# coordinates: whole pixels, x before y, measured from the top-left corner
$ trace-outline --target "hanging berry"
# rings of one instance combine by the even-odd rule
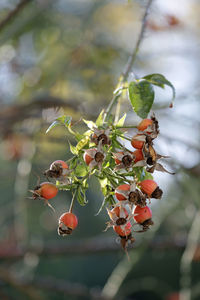
[[[53,183],[45,182],[44,182],[39,185],[35,187],[34,191],[32,191],[33,193],[33,197],[34,199],[41,198],[48,200],[51,199],[56,196],[58,192],[58,188]]]
[[[74,229],[78,226],[78,218],[74,214],[70,212],[66,212],[61,215],[59,219],[58,234],[63,236],[66,235],[70,235]]]
[[[134,219],[138,224],[142,225],[144,231],[148,230],[150,225],[153,225],[153,222],[151,218],[152,218],[152,214],[151,209],[147,206],[144,207],[136,206],[133,212],[134,218]]]
[[[163,192],[159,187],[155,181],[150,179],[146,179],[139,183],[140,186],[143,193],[144,193],[151,198],[160,199],[162,196]]]

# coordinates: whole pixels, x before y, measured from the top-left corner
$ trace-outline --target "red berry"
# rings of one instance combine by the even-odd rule
[[[126,191],[130,191],[130,185],[128,184],[125,184],[118,186],[115,191],[115,195],[117,199],[118,200],[120,201],[127,200]],[[124,192],[126,193],[123,193]]]
[[[39,186],[34,189],[33,197],[37,198],[38,197],[40,196],[41,197],[48,200],[56,196],[58,192],[58,188],[52,183],[46,182],[44,182],[39,185]]]
[[[59,220],[59,224],[63,223],[64,225],[73,230],[77,227],[78,223],[78,218],[73,213],[67,212],[65,213],[64,213],[60,216]]]
[[[144,157],[141,149],[138,149],[134,151],[133,154],[135,156],[134,163],[138,162],[139,161],[144,160]]]
[[[141,134],[138,134],[134,136],[133,137],[131,141],[131,145],[135,148],[138,149],[142,149],[143,145],[144,145],[144,141],[141,141],[137,139],[140,135],[141,137]]]
[[[137,127],[138,130],[141,131],[145,131],[143,130],[147,129],[147,127],[152,125],[153,123],[152,119],[143,119],[139,124]]]
[[[143,193],[147,194],[148,196],[153,198],[160,199],[162,195],[163,192],[162,191],[158,186],[156,182],[154,180],[148,179],[146,180],[144,180],[139,184]]]
[[[122,236],[129,236],[131,233],[131,228],[132,226],[130,222],[129,222],[125,225],[124,229],[120,226],[113,226],[114,231],[119,235]]]
[[[150,219],[151,219],[152,215],[151,209],[147,206],[144,207],[136,206],[133,213],[135,215],[134,217],[135,221],[139,224],[143,224],[146,221]]]

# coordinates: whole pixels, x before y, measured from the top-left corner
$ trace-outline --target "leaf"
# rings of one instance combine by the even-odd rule
[[[85,165],[79,164],[78,164],[75,170],[75,172],[76,176],[81,177],[83,177],[87,175],[88,171],[87,167]]]
[[[46,134],[55,127],[61,124],[60,123],[59,121],[54,121],[48,128],[46,131]]]
[[[85,136],[78,133],[73,130],[72,130],[71,126],[72,126],[70,122],[69,125],[66,126],[71,134],[73,134],[77,140],[78,141],[79,141]]]
[[[156,74],[152,74],[142,77],[146,80],[152,84],[158,86],[162,88],[166,87],[164,86],[166,85],[170,87],[171,87],[173,95],[172,99],[176,98],[175,97],[175,93],[176,95],[175,89],[171,82],[166,79],[162,74],[160,74],[154,73]]]
[[[84,148],[88,143],[90,139],[89,138],[87,135],[86,137],[85,137],[78,142],[76,146],[76,148],[77,152]]]
[[[62,116],[57,118],[56,120],[60,122],[60,124],[64,125],[68,127],[71,122],[72,118],[69,116],[64,115]]]
[[[86,195],[85,194],[82,190],[81,187],[79,187],[77,193],[77,199],[80,205],[83,206],[88,202],[86,199]]]
[[[129,96],[133,109],[136,113],[136,114],[142,118],[146,118],[152,106],[154,99],[154,91],[152,85],[147,81],[143,79],[142,80],[134,81],[129,84]]]
[[[83,119],[83,121],[88,127],[89,128],[91,129],[96,128],[96,124],[92,121]]]
[[[123,117],[120,118],[116,125],[116,127],[120,127],[123,126],[126,118],[126,112],[123,116]]]
[[[75,146],[73,146],[69,141],[70,150],[72,154],[77,155],[78,153],[78,152]]]
[[[103,125],[104,114],[104,110],[103,109],[97,118],[95,123],[97,127],[99,127]]]

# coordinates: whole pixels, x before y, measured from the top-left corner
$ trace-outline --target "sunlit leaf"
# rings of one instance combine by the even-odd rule
[[[88,143],[89,141],[90,140],[88,136],[86,136],[78,142],[76,146],[77,152],[84,148]]]
[[[118,127],[119,127],[123,126],[126,118],[126,112],[123,116],[123,117],[120,118],[116,125]]]
[[[97,118],[95,123],[97,127],[99,127],[103,125],[104,114],[104,110],[102,110],[98,117],[99,118]]]

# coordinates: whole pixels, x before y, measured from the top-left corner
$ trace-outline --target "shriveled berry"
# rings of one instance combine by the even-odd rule
[[[137,127],[138,130],[141,131],[145,131],[143,130],[147,129],[147,127],[152,125],[153,124],[153,120],[151,119],[143,119],[139,124]]]
[[[131,145],[135,148],[138,149],[142,149],[143,145],[144,145],[144,141],[138,140],[140,139],[140,135],[142,140],[142,135],[138,134],[134,136],[133,137],[131,141]]]
[[[69,167],[65,161],[59,160],[57,160],[53,162],[50,166],[49,170],[47,170],[44,172],[44,176],[45,175],[48,177],[59,179],[60,178],[63,176],[66,176],[69,171],[68,172]]]
[[[145,179],[147,180],[144,180],[139,184],[143,193],[147,194],[149,197],[159,199],[161,198],[163,193],[161,189],[160,189],[155,181],[150,179]]]

